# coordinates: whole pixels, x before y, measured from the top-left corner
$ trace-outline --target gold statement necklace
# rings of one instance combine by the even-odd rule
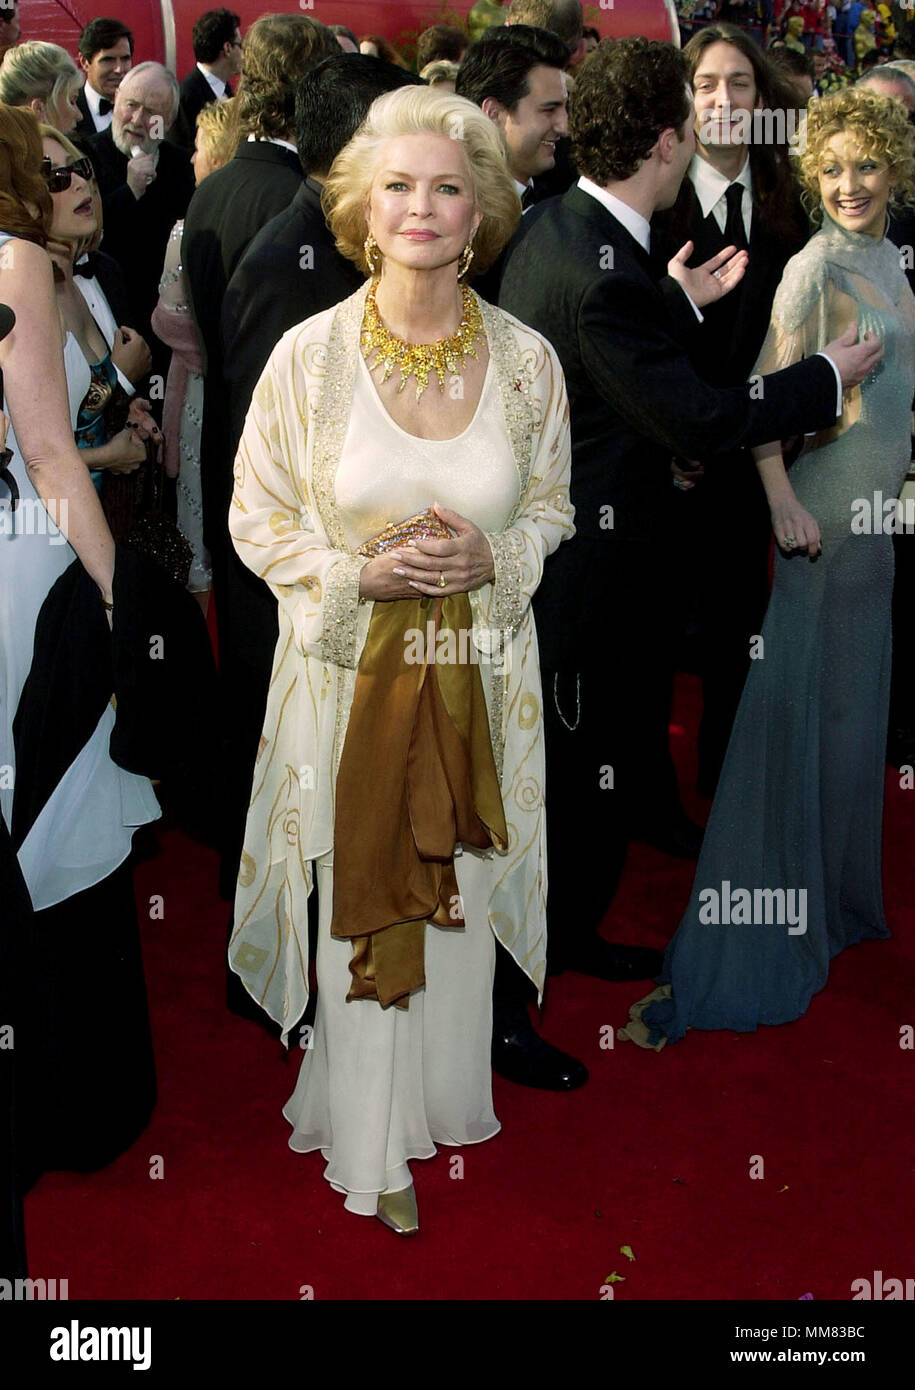
[[[379,280],[375,280],[366,298],[361,337],[362,353],[367,362],[374,352],[378,356],[369,369],[373,371],[383,364],[382,383],[399,367],[401,375],[398,392],[402,392],[409,377],[414,376],[417,382],[415,398],[419,401],[428,384],[430,373],[435,372],[440,392],[444,391],[446,375],[460,375],[467,357],[477,358],[477,344],[483,335],[483,320],[475,297],[466,285],[462,286],[462,316],[457,330],[449,337],[430,344],[412,344],[395,336],[384,326],[375,300]]]

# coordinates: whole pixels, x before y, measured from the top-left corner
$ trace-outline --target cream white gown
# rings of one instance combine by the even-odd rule
[[[379,1192],[400,1190],[412,1182],[407,1160],[433,1156],[436,1144],[471,1144],[492,1137],[500,1128],[492,1107],[490,1047],[495,942],[487,917],[495,859],[469,851],[456,856],[455,869],[467,924],[463,930],[426,926],[426,985],[410,997],[409,1009],[386,1008],[371,1000],[345,1002],[351,979],[352,943],[331,938],[333,854],[318,859],[319,928],[316,965],[319,993],[314,1033],[306,1049],[297,1085],[283,1113],[294,1129],[289,1146],[302,1153],[320,1148],[327,1162],[325,1178],[346,1196],[346,1209],[373,1216]],[[360,360],[349,426],[336,477],[336,498],[348,545],[355,548],[396,518],[405,518],[438,502],[470,518],[485,532],[501,531],[518,503],[519,478],[505,424],[492,360],[474,419],[459,437],[444,441],[420,440],[401,429],[384,410],[364,361]]]

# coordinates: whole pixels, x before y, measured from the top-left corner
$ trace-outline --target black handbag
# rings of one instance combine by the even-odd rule
[[[146,441],[147,457],[139,472],[139,481],[134,502],[132,524],[126,536],[125,543],[128,547],[146,556],[161,567],[183,587],[187,587],[193,556],[192,548],[173,518],[167,515],[163,505],[164,483],[164,465],[159,455],[160,451],[151,441]],[[128,482],[136,475],[127,475]]]

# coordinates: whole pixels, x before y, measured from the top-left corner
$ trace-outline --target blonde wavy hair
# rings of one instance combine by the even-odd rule
[[[238,97],[234,97],[222,102],[210,102],[201,109],[196,118],[196,128],[200,133],[214,165],[223,166],[233,158],[246,132],[241,122]]]
[[[802,200],[813,221],[819,225],[823,217],[819,186],[819,167],[824,146],[835,135],[848,134],[862,151],[875,157],[888,166],[896,181],[891,191],[891,202],[915,206],[915,132],[909,122],[907,112],[900,102],[860,87],[849,87],[823,98],[810,100],[806,128],[806,144],[799,160],[799,174],[802,190]]]
[[[97,250],[102,240],[103,224],[102,201],[96,177],[94,175],[89,184],[97,226],[93,234],[76,242],[72,242],[74,263],[84,255]],[[38,127],[41,138],[52,140],[62,146],[70,160],[78,160],[85,157],[85,151],[79,149],[69,137],[47,123],[40,123]]]
[[[0,100],[9,105],[28,106],[32,100],[41,100],[46,110],[53,108],[59,116],[62,99],[76,97],[82,87],[82,76],[71,56],[59,45],[40,41],[28,41],[7,49],[0,64]]]
[[[474,258],[470,274],[488,268],[516,229],[521,213],[520,199],[508,168],[504,145],[497,127],[474,103],[448,92],[412,85],[383,95],[373,103],[363,124],[334,161],[324,187],[322,203],[338,249],[365,273],[369,272],[363,247],[367,234],[366,206],[383,147],[390,139],[408,135],[440,135],[459,141],[467,159],[477,209],[483,216],[473,240]]]

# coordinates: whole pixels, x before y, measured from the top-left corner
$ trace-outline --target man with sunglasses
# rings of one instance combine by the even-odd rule
[[[242,63],[242,43],[239,16],[225,8],[207,11],[193,25],[192,42],[196,65],[181,83],[178,115],[167,136],[169,141],[191,151],[195,144],[196,120],[199,111],[212,102],[228,100],[233,94],[229,82],[240,74]]]

